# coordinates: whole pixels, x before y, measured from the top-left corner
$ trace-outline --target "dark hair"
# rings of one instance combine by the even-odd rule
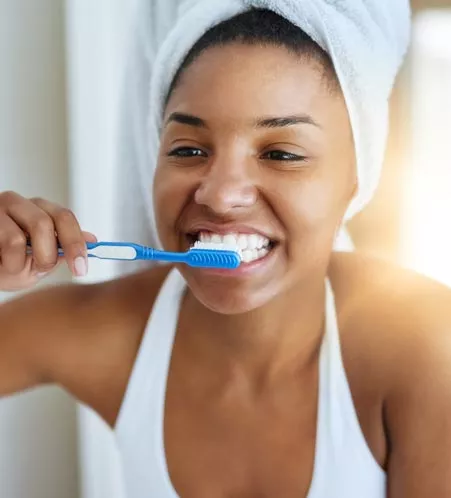
[[[324,68],[323,76],[325,77],[331,92],[339,90],[339,82],[330,56],[302,30],[283,17],[268,9],[258,9],[254,8],[220,23],[209,30],[196,42],[187,55],[178,70],[172,82],[166,97],[166,106],[172,93],[178,84],[184,71],[201,55],[208,49],[217,46],[224,46],[231,43],[239,43],[252,45],[284,47],[294,54],[310,60],[318,61]]]

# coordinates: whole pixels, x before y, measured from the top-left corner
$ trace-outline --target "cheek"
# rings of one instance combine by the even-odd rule
[[[154,179],[153,188],[154,209],[158,231],[161,238],[165,240],[165,234],[168,230],[172,230],[175,223],[186,202],[187,196],[187,190],[186,181],[183,180],[183,175],[178,174],[173,168],[159,165],[156,170]]]
[[[341,195],[341,188],[333,177],[327,178],[316,173],[293,180],[278,188],[273,189],[275,196],[273,206],[279,206],[279,217],[284,220],[288,230],[296,237],[296,234],[304,234],[308,232],[320,231],[336,224],[341,215],[342,208]]]
[[[164,204],[171,192],[178,188],[178,184],[171,179],[172,175],[168,172],[166,168],[158,166],[155,173],[153,188],[153,191],[155,203],[155,209],[160,209],[162,204]]]
[[[338,216],[338,199],[336,195],[336,188],[329,184],[322,182],[311,182],[302,192],[298,199],[299,206],[298,208],[302,214],[306,225],[311,229],[321,229],[325,224],[327,227],[329,221],[334,221]]]

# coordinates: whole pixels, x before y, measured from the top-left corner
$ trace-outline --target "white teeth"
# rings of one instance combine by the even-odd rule
[[[260,238],[259,236],[255,234],[252,234],[248,236],[248,248],[252,250],[254,250],[258,248],[261,241],[259,240]]]
[[[217,244],[223,243],[223,239],[220,235],[216,234],[212,234],[209,241],[212,243]]]
[[[247,249],[248,243],[248,238],[246,235],[242,234],[240,234],[239,236],[238,234],[237,241],[238,247],[242,250],[243,250]]]
[[[242,260],[244,263],[248,263],[252,261],[253,259],[253,251],[249,250],[244,250],[242,253]]]
[[[237,245],[237,236],[236,238],[235,234],[228,234],[223,237],[223,243],[229,245]],[[218,234],[217,236],[219,237]]]
[[[262,235],[256,234],[241,234],[231,233],[223,235],[209,232],[200,232],[199,237],[199,241],[203,243],[230,246],[237,246],[241,251],[241,258],[244,263],[249,263],[265,257],[269,252],[270,240]]]
[[[199,239],[201,242],[208,243],[232,245],[238,246],[243,251],[249,250],[250,251],[260,250],[266,248],[270,245],[270,240],[267,238],[259,234],[243,234],[231,233],[223,235],[209,232],[200,232]]]

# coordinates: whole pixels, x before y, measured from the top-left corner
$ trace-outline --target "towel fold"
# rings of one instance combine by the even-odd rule
[[[143,97],[129,117],[128,131],[135,130],[140,139],[129,140],[129,145],[140,151],[140,158],[134,162],[139,171],[139,176],[149,220],[154,227],[151,192],[151,185],[156,165],[164,101],[170,85],[179,67],[192,47],[209,29],[223,21],[252,8],[262,8],[271,10],[285,18],[308,34],[314,41],[330,55],[341,86],[348,110],[354,138],[358,181],[358,191],[346,214],[345,222],[362,209],[371,198],[378,184],[385,154],[389,119],[389,99],[394,82],[407,50],[410,38],[411,20],[409,0],[186,0],[179,5],[173,0],[145,0],[141,3],[146,11],[140,13],[142,25],[141,51],[147,65],[145,77],[141,78],[139,94]],[[151,21],[159,28],[160,39],[151,39],[151,34],[144,31]],[[174,16],[172,21],[164,17],[172,7]],[[130,154],[129,146],[122,151],[126,156]],[[146,106],[146,115],[141,106]],[[147,128],[143,128],[147,119]]]

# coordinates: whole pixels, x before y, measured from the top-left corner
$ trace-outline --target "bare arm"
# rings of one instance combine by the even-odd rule
[[[391,449],[388,470],[388,498],[447,498],[451,496],[451,299],[449,290],[442,290],[425,299],[431,304],[418,303],[418,308],[422,312],[412,311],[412,327],[409,335],[405,337],[404,351],[394,372],[393,387],[387,399],[386,408],[387,421]]]
[[[6,303],[0,306],[0,397],[11,394],[46,383],[55,382],[54,372],[59,360],[65,357],[73,346],[74,334],[77,327],[76,320],[76,310],[81,304],[83,299],[81,289],[76,286],[68,285],[37,292]]]
[[[96,241],[95,236],[82,231],[76,218],[70,210],[44,199],[27,199],[14,192],[0,192],[0,291],[10,291],[32,288],[39,279],[39,274],[51,272],[62,259],[58,255],[58,243],[63,249],[66,263],[73,273],[77,274],[80,264],[87,261],[86,241]],[[15,301],[0,305],[0,396],[22,390],[50,380],[50,372],[43,367],[51,365],[50,356],[60,344],[62,340],[67,341],[70,335],[62,332],[70,329],[68,322],[81,298],[81,292],[74,286],[66,286],[25,296]],[[28,253],[30,243],[32,254]]]
[[[155,299],[170,267],[160,267],[112,281],[91,285],[68,285],[46,289],[0,306],[0,397],[44,384],[51,383],[60,385],[75,398],[91,407],[113,428],[148,318]]]
[[[93,285],[66,285],[30,294],[0,306],[0,397],[47,383],[55,383],[62,386],[77,399],[87,404],[113,426],[155,296],[168,270],[164,268],[154,269],[114,281]],[[96,241],[95,235],[82,231],[74,214],[68,210],[43,199],[26,199],[13,192],[0,193],[0,290],[13,290],[33,287],[37,279],[37,273],[51,271],[58,263],[58,243],[63,247],[67,265],[74,274],[80,274],[78,262],[87,260],[86,241]],[[26,254],[27,240],[31,240],[33,255]]]

